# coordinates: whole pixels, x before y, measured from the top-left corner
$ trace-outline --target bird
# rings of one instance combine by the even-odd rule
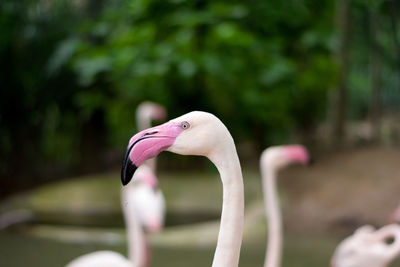
[[[387,266],[396,258],[400,255],[400,226],[397,224],[390,224],[377,229],[369,225],[362,226],[356,230],[354,234],[344,239],[337,247],[331,260],[331,267],[383,267]]]
[[[121,190],[124,217],[127,228],[129,255],[128,259],[118,253],[111,251],[101,251],[95,252],[79,257],[67,265],[67,267],[107,267],[115,266],[146,267],[150,266],[150,250],[142,226],[152,233],[161,230],[164,223],[165,211],[165,199],[161,191],[158,187],[158,180],[155,175],[156,163],[155,159],[148,159],[135,174],[135,182]],[[158,121],[166,119],[166,111],[162,106],[152,102],[147,101],[141,103],[136,110],[136,120],[138,129],[143,130],[150,127],[153,119]]]
[[[128,258],[114,251],[99,251],[87,254],[79,257],[67,264],[66,267],[145,267],[149,266],[150,257],[148,243],[143,228],[151,232],[155,232],[160,230],[164,222],[165,206],[164,198],[158,186],[158,181],[149,166],[143,165],[136,172],[134,182],[128,186],[123,187],[121,194],[123,212],[127,229],[128,249]]]
[[[244,193],[243,178],[239,159],[233,138],[224,124],[214,115],[210,113],[199,111],[193,111],[155,127],[144,130],[134,135],[129,141],[122,166],[121,175],[121,180],[123,185],[127,185],[132,178],[133,174],[140,165],[146,160],[154,157],[163,151],[169,151],[177,154],[186,155],[194,155],[205,156],[216,166],[221,178],[223,189],[223,197],[221,219],[217,244],[212,264],[213,267],[234,267],[238,265],[243,233],[244,209]]]
[[[293,163],[309,164],[311,160],[306,148],[300,145],[285,145],[283,146],[273,146],[266,149],[262,152],[260,159],[260,167],[262,175],[263,193],[264,197],[265,211],[268,222],[268,243],[264,263],[264,267],[278,267],[281,265],[282,249],[282,231],[281,214],[278,201],[276,184],[277,172],[281,169]]]

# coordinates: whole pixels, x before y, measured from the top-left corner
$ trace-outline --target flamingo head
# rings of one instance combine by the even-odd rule
[[[280,169],[291,164],[299,163],[300,164],[311,164],[311,158],[308,153],[306,148],[301,145],[287,145],[285,146],[275,146],[267,148],[262,154],[261,159],[261,165],[276,169]]]
[[[164,107],[158,104],[149,101],[145,101],[138,106],[137,110],[137,114],[138,118],[145,118],[148,120],[155,119],[153,120],[161,121],[165,120],[167,116],[167,112]]]
[[[206,112],[195,111],[186,114],[161,125],[144,130],[138,133],[131,138],[128,144],[123,163],[121,174],[121,178],[123,185],[128,184],[136,170],[145,160],[155,157],[160,153],[165,150],[183,155],[191,155],[210,156],[211,152],[217,150],[223,143],[228,141],[221,138],[220,132],[227,133],[227,129],[219,119],[213,115]]]
[[[342,241],[336,249],[332,258],[331,263],[331,267],[363,267],[367,266],[382,267],[386,266],[393,260],[400,255],[400,226],[393,224],[385,226],[378,230],[376,230],[370,226],[364,226],[359,229],[352,235]]]

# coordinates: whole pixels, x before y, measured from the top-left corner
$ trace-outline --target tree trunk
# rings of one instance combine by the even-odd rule
[[[379,27],[378,23],[379,19],[379,16],[376,9],[369,9],[369,15],[370,51],[369,55],[371,85],[370,106],[369,114],[369,118],[372,128],[372,141],[379,141],[381,124],[380,122],[381,112],[381,104],[380,100],[381,94],[381,58],[379,52],[379,46],[378,41]]]
[[[339,38],[339,43],[335,55],[335,59],[339,68],[338,77],[338,86],[331,96],[331,145],[338,147],[342,146],[345,135],[345,125],[347,109],[347,93],[348,75],[350,67],[349,64],[349,57],[351,38],[351,0],[338,0],[336,10],[336,22]]]
[[[396,48],[396,61],[398,65],[397,66],[398,71],[400,72],[400,41],[398,35],[398,28],[397,21],[400,8],[400,1],[398,0],[394,0],[390,1],[390,10],[392,30],[393,36],[393,40],[395,44]]]

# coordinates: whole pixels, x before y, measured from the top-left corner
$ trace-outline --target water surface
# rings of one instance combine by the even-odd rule
[[[52,267],[63,266],[71,260],[80,255],[98,250],[112,250],[125,254],[126,248],[124,244],[111,246],[101,245],[95,243],[79,244],[62,242],[48,239],[26,236],[20,233],[2,231],[0,234],[0,266],[15,267],[27,266],[34,267]],[[286,237],[283,267],[314,267],[328,266],[330,257],[338,239],[330,237],[313,237],[290,235]],[[165,246],[156,246],[153,246],[153,267],[198,267],[211,266],[214,251],[214,247],[188,246],[183,247]],[[261,267],[264,259],[265,243],[245,243],[242,247],[240,266],[251,267]]]

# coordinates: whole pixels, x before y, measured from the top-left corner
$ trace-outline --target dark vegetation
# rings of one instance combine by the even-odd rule
[[[34,0],[1,0],[0,5],[0,111],[0,196],[47,181],[75,174],[98,171],[118,167],[127,141],[135,130],[134,108],[143,100],[152,100],[165,106],[171,118],[192,110],[204,110],[214,113],[228,125],[238,144],[248,144],[255,157],[265,146],[300,140],[307,143],[320,122],[332,123],[333,142],[340,140],[346,120],[370,118],[378,132],[382,113],[398,109],[400,101],[400,36],[398,26],[399,0],[355,0],[249,1],[115,0],[54,1]],[[173,166],[174,156],[168,159]]]

